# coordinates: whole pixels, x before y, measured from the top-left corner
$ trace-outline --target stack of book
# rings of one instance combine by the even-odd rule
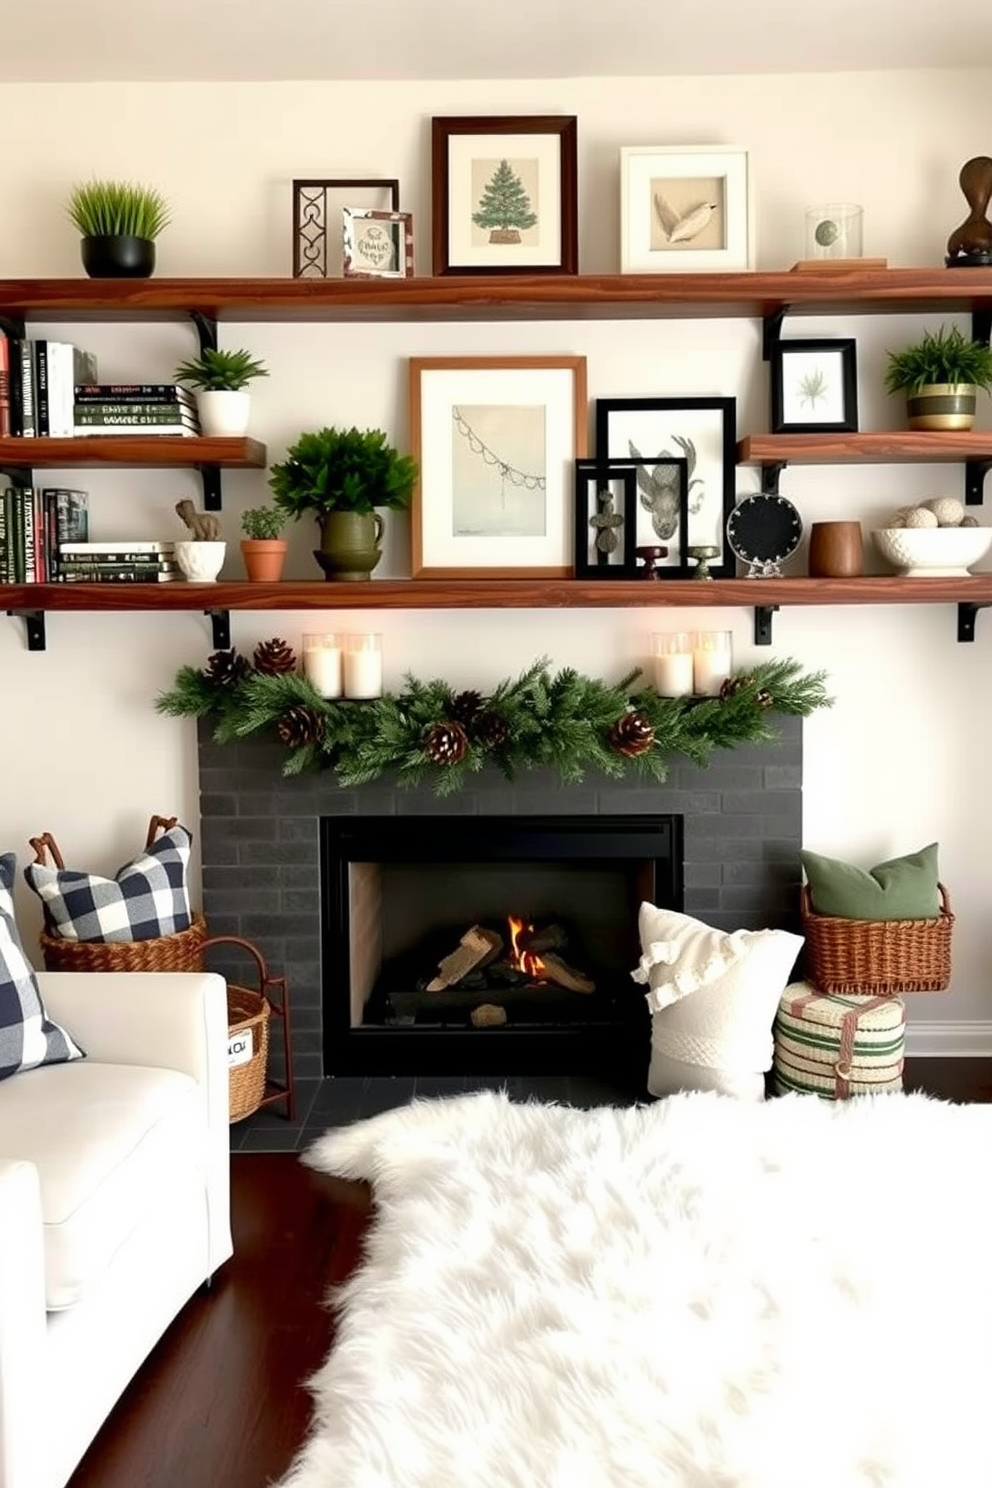
[[[170,581],[181,577],[175,558],[174,542],[168,541],[123,539],[118,541],[69,542],[60,544],[57,581],[65,583],[122,583]]]
[[[8,487],[0,492],[0,583],[54,582],[58,577],[60,547],[63,543],[84,542],[88,539],[88,492],[60,487],[39,489]]]
[[[40,338],[15,338],[0,329],[0,437],[68,437],[74,434],[74,398],[76,384],[95,382],[98,375],[96,357],[71,344]]]
[[[198,436],[200,429],[195,400],[191,391],[174,383],[146,384],[90,384],[78,384],[75,389],[74,430],[75,435],[169,435]]]

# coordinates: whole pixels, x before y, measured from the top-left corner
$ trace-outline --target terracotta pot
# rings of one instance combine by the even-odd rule
[[[247,577],[250,582],[276,582],[281,580],[288,543],[283,539],[262,540],[256,539],[242,539],[240,545]]]
[[[863,571],[863,537],[860,523],[856,521],[830,521],[812,523],[810,530],[808,572],[811,577],[859,577]]]
[[[378,512],[359,512],[340,511],[328,513],[320,520],[321,546],[314,554],[326,577],[332,580],[360,581],[368,579],[382,556],[380,544],[384,529],[383,519]]]

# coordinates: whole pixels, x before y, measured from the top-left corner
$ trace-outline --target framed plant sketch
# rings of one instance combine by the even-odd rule
[[[575,461],[586,454],[586,362],[584,356],[416,357],[410,360],[410,422],[412,451],[420,469],[412,500],[412,577],[417,578],[461,577],[564,577],[572,574],[574,521],[573,476]]]
[[[713,547],[718,555],[708,566],[713,577],[734,577],[736,564],[726,545],[725,525],[735,503],[736,455],[736,400],[731,397],[676,396],[672,397],[596,399],[595,432],[597,457],[606,460],[633,463],[638,469],[638,499],[649,515],[650,529],[660,544],[667,540],[661,533],[681,531],[678,562],[686,563],[691,547]],[[677,490],[670,467],[685,460],[685,506],[677,506]]]
[[[576,482],[575,575],[582,578],[688,577],[689,565],[685,550],[687,514],[687,460],[679,458],[649,466],[620,461],[589,459],[576,461]]]
[[[858,430],[856,343],[853,338],[817,339],[774,340],[771,353],[771,424],[773,433],[854,432]]]
[[[747,270],[751,261],[748,160],[746,150],[722,146],[675,147],[669,146],[622,147],[620,153],[621,199],[621,272],[646,273]]]
[[[345,207],[343,211],[343,277],[372,278],[409,278],[413,272],[412,214]]]
[[[578,273],[577,164],[577,119],[573,116],[485,116],[479,117],[435,117],[432,121],[432,256],[433,274]]]

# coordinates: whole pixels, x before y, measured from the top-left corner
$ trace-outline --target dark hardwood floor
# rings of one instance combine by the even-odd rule
[[[331,1179],[305,1168],[294,1151],[331,1125],[409,1100],[411,1081],[357,1081],[346,1091],[328,1089],[339,1082],[326,1081],[302,1095],[300,1119],[293,1127],[266,1112],[232,1129],[232,1209],[235,1255],[207,1290],[194,1298],[141,1369],[72,1478],[70,1488],[265,1488],[285,1471],[311,1419],[306,1380],[324,1359],[332,1340],[333,1320],[324,1303],[329,1288],[344,1279],[360,1258],[362,1237],[370,1215],[371,1196],[366,1186]],[[992,1059],[907,1059],[906,1089],[922,1089],[944,1100],[992,1102]],[[583,1081],[547,1088],[515,1091],[587,1105],[610,1098]],[[249,1150],[267,1135],[273,1151]]]

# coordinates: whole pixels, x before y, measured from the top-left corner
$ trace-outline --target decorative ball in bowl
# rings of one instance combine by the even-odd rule
[[[971,567],[982,559],[992,545],[992,528],[983,527],[878,528],[871,533],[881,556],[897,568],[903,577],[941,577],[966,575]]]

